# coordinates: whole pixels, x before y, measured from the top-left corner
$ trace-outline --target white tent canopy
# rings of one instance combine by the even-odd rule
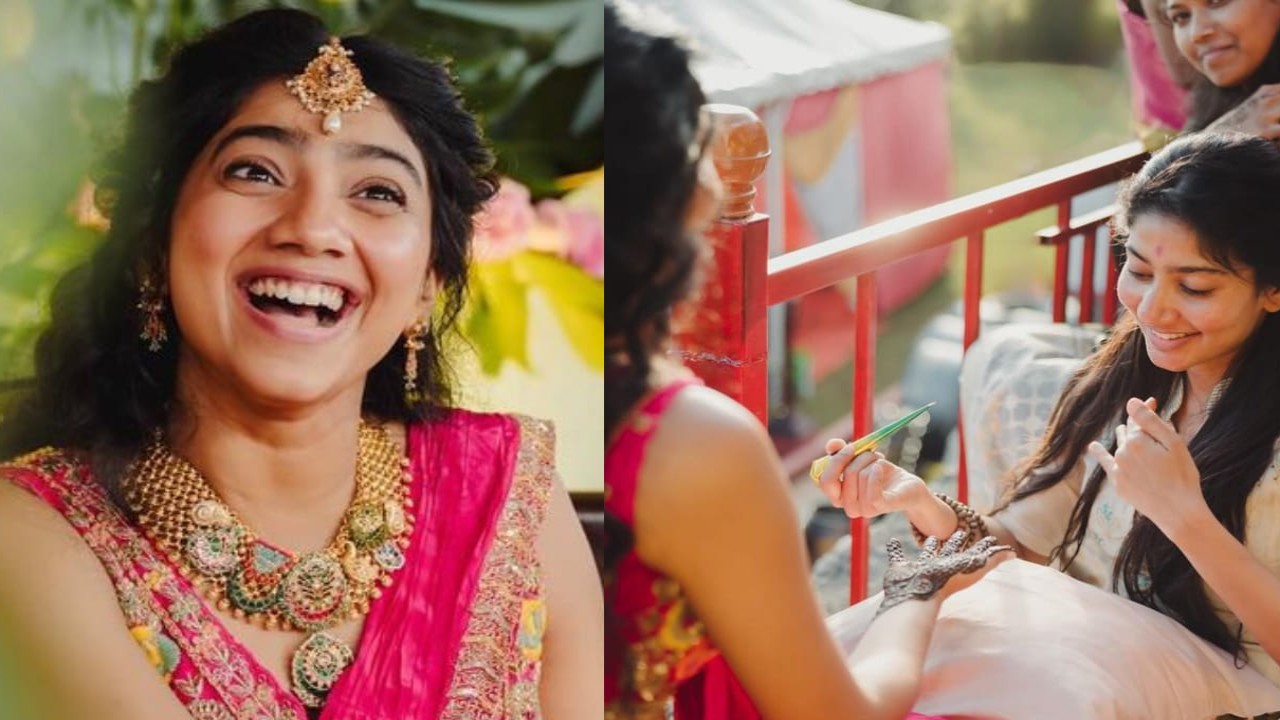
[[[697,55],[693,69],[710,100],[758,108],[776,101],[872,80],[885,75],[905,71],[949,54],[951,33],[938,23],[923,22],[853,4],[844,0],[633,0],[636,5],[656,8],[670,17],[692,42]]]

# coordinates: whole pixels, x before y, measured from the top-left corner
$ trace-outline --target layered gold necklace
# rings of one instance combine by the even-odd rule
[[[354,497],[332,541],[323,549],[298,555],[262,540],[222,501],[203,475],[158,437],[132,466],[125,483],[126,497],[143,531],[216,608],[268,630],[303,631],[310,633],[291,658],[291,677],[295,693],[308,707],[319,707],[333,685],[355,657],[349,645],[323,631],[363,615],[404,564],[411,526],[408,462],[383,426],[360,422]]]

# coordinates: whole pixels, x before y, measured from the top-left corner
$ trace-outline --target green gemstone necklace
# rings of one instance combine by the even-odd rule
[[[221,500],[202,474],[158,437],[131,467],[125,485],[126,497],[143,531],[216,608],[267,630],[298,631],[309,633],[293,655],[290,669],[294,692],[307,707],[318,707],[355,656],[349,645],[323,631],[364,615],[404,563],[413,519],[410,510],[408,461],[383,426],[360,422],[354,495],[333,540],[322,550],[297,554],[263,541]]]

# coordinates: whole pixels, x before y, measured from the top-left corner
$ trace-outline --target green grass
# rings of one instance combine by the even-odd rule
[[[1120,145],[1130,140],[1129,95],[1123,67],[1102,68],[1024,63],[964,65],[953,64],[949,84],[953,162],[953,192],[958,196],[981,190]],[[1034,231],[1056,222],[1056,210],[1049,208],[988,230],[984,257],[984,293],[989,294],[1012,291],[1047,292],[1052,289],[1052,252],[1035,244]],[[898,383],[915,337],[927,322],[960,296],[964,275],[963,245],[955,247],[948,273],[920,296],[882,320],[877,342],[877,391]],[[851,366],[837,370],[816,385],[814,394],[800,403],[801,412],[821,426],[849,413],[852,382]]]

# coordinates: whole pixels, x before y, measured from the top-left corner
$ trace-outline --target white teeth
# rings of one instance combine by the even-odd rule
[[[340,288],[327,284],[297,281],[271,277],[254,279],[247,288],[252,295],[286,300],[293,305],[316,307],[324,307],[336,313],[342,308],[345,300],[344,291]]]
[[[1153,331],[1153,332],[1158,338],[1166,340],[1176,340],[1190,335],[1192,333],[1170,333],[1172,334],[1161,333]]]

